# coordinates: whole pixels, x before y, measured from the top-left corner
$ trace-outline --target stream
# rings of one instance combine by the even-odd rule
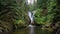
[[[13,32],[12,34],[51,34],[51,33],[45,30],[42,30],[40,27],[32,25],[29,25],[28,27],[21,29],[19,29]]]

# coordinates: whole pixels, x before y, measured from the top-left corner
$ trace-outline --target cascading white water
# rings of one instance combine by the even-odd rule
[[[29,33],[30,34],[34,34],[34,26],[30,24],[29,26],[28,26],[30,30]],[[32,24],[33,22],[33,16],[32,11],[31,13],[29,10],[28,15],[31,21]]]
[[[36,26],[30,25],[33,23],[34,19],[33,20],[34,15],[32,10],[32,12],[30,11],[28,11],[28,15],[31,21],[31,23],[28,27],[30,28],[29,34],[34,34],[34,27]],[[27,4],[29,5],[33,5],[36,0],[27,0]],[[35,12],[34,11],[34,13],[35,13]]]
[[[32,24],[33,22],[33,16],[32,11],[31,13],[29,10],[28,15],[31,21]]]

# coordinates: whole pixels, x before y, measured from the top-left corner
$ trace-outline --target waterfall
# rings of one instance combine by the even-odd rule
[[[31,23],[28,27],[30,28],[29,34],[34,34],[34,27],[36,26],[30,25],[33,23],[34,19],[33,20],[35,12],[36,11],[28,11],[28,15],[31,21]],[[35,1],[36,2],[38,1],[36,0],[27,0],[27,4],[29,5],[33,5]]]
[[[29,17],[31,21],[32,24],[33,22],[33,13],[29,11],[28,14]]]
[[[29,27],[28,25],[30,32],[29,30],[29,34],[34,34],[34,27],[36,26],[34,26],[30,24],[29,23]],[[28,15],[31,21],[32,24],[34,20],[33,19],[34,16],[32,12],[30,11],[29,10]]]

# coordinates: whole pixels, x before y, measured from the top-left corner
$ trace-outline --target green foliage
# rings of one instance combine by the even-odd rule
[[[0,11],[1,9],[0,14],[0,20],[7,22],[13,22],[14,18],[14,14],[15,12],[14,8],[16,5],[16,1],[14,0],[0,0],[0,8],[1,6]]]
[[[22,25],[26,23],[27,25],[27,20],[29,20],[25,18],[29,15],[27,15],[28,7],[25,1],[26,0],[18,0],[20,1],[17,0],[17,7],[15,7],[16,13],[15,12],[16,18],[14,22],[16,22],[16,24],[21,25],[22,23]],[[21,22],[20,23],[20,21],[21,21]]]
[[[15,24],[25,24],[24,21],[25,20],[16,20]]]
[[[56,7],[56,0],[49,0],[48,1],[46,0],[46,3],[45,3],[43,1],[41,3],[44,3],[45,5],[42,6],[39,6],[39,9],[38,8],[35,15],[35,20],[38,24],[47,24],[47,23],[51,23],[53,21],[54,15],[56,14],[55,11],[57,11],[55,10],[56,8],[53,7]],[[38,2],[41,2],[38,0]],[[38,3],[40,5],[40,3]],[[46,8],[48,8],[46,9]],[[44,7],[45,6],[45,7]],[[43,7],[43,8],[42,8]],[[44,9],[43,9],[44,8]],[[43,12],[43,13],[42,12]]]
[[[0,0],[0,8],[1,6],[0,11],[1,9],[0,14],[0,20],[7,22],[14,23],[16,22],[16,24],[22,23],[23,24],[24,23],[25,25],[26,21],[24,20],[27,20],[25,15],[27,14],[28,8],[28,7],[25,1],[23,0]],[[23,22],[20,22],[21,21]]]
[[[2,29],[0,29],[1,30],[0,32],[1,34],[3,33],[3,34],[9,34],[7,32],[12,32],[14,27],[13,27],[13,22],[14,22],[15,16],[14,14],[15,14],[15,10],[14,10],[14,7],[16,7],[16,1],[15,0],[0,0],[0,23],[2,24],[0,25],[1,27],[0,28],[2,28]],[[2,31],[2,33],[1,32]],[[3,31],[2,30],[3,30]],[[4,32],[3,32],[4,31]]]
[[[49,0],[37,0],[37,7],[39,8],[43,8],[47,7],[47,1]]]

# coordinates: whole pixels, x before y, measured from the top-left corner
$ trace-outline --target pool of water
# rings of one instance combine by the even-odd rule
[[[48,31],[44,30],[43,31],[40,27],[34,26],[29,25],[28,27],[21,29],[19,29],[12,33],[13,34],[52,34]]]

